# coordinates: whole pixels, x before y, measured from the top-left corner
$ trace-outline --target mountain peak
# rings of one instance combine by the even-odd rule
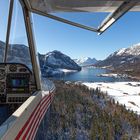
[[[81,66],[92,65],[96,63],[98,61],[94,58],[87,57],[83,57],[79,59],[76,59],[74,60],[77,64]]]
[[[125,52],[126,48],[123,48],[119,50],[116,52],[116,55],[121,55]]]
[[[55,51],[52,51],[52,53],[58,53],[62,54],[63,53],[57,50],[53,50]]]
[[[48,66],[54,68],[61,68],[73,70],[81,70],[81,67],[79,66],[68,56],[59,51],[55,50],[50,52],[49,52],[45,55],[41,55],[40,58],[42,61],[43,62],[44,60],[44,66]]]

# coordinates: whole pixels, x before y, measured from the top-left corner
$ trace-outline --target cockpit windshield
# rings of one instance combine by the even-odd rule
[[[21,4],[20,4],[19,0],[15,0],[13,6],[13,13],[12,18],[10,31],[9,35],[9,39],[7,40],[8,28],[9,12],[10,4],[10,0],[1,0],[0,3],[0,8],[2,12],[0,12],[0,50],[0,62],[4,62],[6,43],[6,41],[8,41],[8,47],[7,51],[6,62],[20,63],[24,64],[30,68],[31,70],[32,68],[30,57],[29,48],[26,32],[24,20]]]
[[[28,42],[25,25],[23,13],[21,5],[19,1],[20,0],[13,0],[15,1],[9,0],[0,0],[0,8],[2,12],[0,12],[0,64],[0,104],[15,104],[15,103],[19,104],[24,102],[32,94],[36,91],[36,82],[34,77],[34,71],[32,70],[32,66],[29,47]]]
[[[32,67],[30,57],[28,43],[26,32],[24,20],[21,4],[20,5],[19,0],[15,0],[14,3],[13,14],[11,26],[10,38],[9,39],[9,46],[8,51],[7,62],[21,63],[26,65],[27,66],[31,69]]]

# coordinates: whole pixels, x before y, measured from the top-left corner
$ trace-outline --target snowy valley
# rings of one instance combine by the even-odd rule
[[[107,92],[107,95],[116,100],[115,101],[115,102],[126,106],[127,109],[132,110],[137,114],[139,114],[140,116],[140,82],[115,82],[111,83],[107,82],[109,83],[101,82],[97,82],[95,83],[83,83],[84,86],[85,84],[88,88],[92,89],[96,89],[96,88],[100,89],[105,95]]]

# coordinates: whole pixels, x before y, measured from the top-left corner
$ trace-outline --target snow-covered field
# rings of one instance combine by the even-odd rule
[[[96,89],[97,87],[101,89],[100,90],[106,93],[106,91],[108,95],[115,99],[116,103],[117,101],[121,104],[125,104],[126,108],[132,110],[138,114],[140,115],[140,82],[121,82],[107,83],[102,82],[98,83],[82,83],[85,85],[90,88],[92,88]]]
[[[57,69],[65,73],[72,73],[77,72],[77,70],[73,70],[65,69]]]
[[[120,78],[128,78],[128,75],[126,74],[120,74],[110,73],[106,73],[104,74],[100,74],[96,76],[103,77],[107,77]]]

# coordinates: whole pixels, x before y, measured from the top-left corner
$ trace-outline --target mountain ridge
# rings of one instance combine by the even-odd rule
[[[39,54],[40,65],[42,73],[45,76],[52,76],[62,74],[66,73],[64,71],[64,69],[72,71],[80,71],[81,69],[81,67],[77,64],[68,56],[60,52],[60,51],[55,50],[50,52],[49,52],[43,55],[44,54]]]
[[[86,57],[81,57],[83,58],[75,59],[74,60],[78,65],[83,66],[93,65],[97,63],[99,61],[94,58]]]
[[[121,73],[125,73],[129,75],[135,76],[139,76],[140,72],[139,73],[140,67],[140,43],[136,43],[138,44],[133,45],[128,48],[123,48],[118,50],[111,54],[105,59],[97,63],[96,66],[99,67],[107,68],[115,72]]]

